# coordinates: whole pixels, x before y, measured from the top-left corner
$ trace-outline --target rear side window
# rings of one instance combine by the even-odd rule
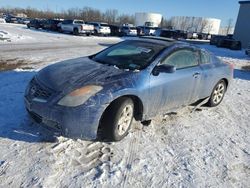
[[[171,54],[167,57],[166,58],[162,63],[162,64],[166,64],[175,66],[177,70],[178,69],[187,68],[195,66],[199,65],[198,64],[198,58],[197,53],[191,50],[187,49],[181,49],[183,50],[179,50]]]
[[[74,21],[75,24],[84,24],[84,22],[82,21],[76,20],[78,21]]]
[[[65,20],[61,23],[64,24],[72,24],[73,22],[73,20]]]
[[[200,51],[201,60],[200,63],[202,64],[206,64],[210,63],[211,59],[209,54],[205,51],[201,50],[203,51]]]

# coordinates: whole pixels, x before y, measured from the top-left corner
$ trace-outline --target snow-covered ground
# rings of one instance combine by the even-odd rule
[[[6,62],[11,63],[26,62],[30,69],[21,68],[0,73],[0,187],[249,187],[250,182],[250,72],[239,70],[243,65],[250,65],[250,58],[244,55],[244,51],[233,51],[225,49],[219,49],[213,46],[205,45],[200,45],[213,52],[225,61],[235,64],[235,78],[222,104],[214,108],[201,107],[198,111],[191,113],[192,107],[187,107],[169,115],[157,115],[150,126],[142,127],[139,123],[134,122],[134,127],[130,134],[121,142],[111,143],[92,142],[80,140],[73,140],[60,137],[55,141],[47,130],[29,121],[24,108],[23,99],[24,90],[31,77],[43,66],[62,60],[87,55],[98,51],[113,43],[120,41],[122,39],[109,37],[85,37],[26,29],[25,26],[10,24],[0,24],[0,31],[7,33],[10,37],[10,42],[0,40],[0,64]]]

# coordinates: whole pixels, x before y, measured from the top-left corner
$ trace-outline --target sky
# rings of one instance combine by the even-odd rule
[[[136,12],[148,12],[159,13],[163,15],[164,17],[169,18],[173,16],[191,16],[208,17],[217,18],[222,20],[222,26],[227,24],[229,19],[233,19],[234,23],[237,21],[237,17],[239,8],[238,0],[70,0],[72,1],[66,0],[0,0],[0,7],[20,7],[24,8],[29,7],[40,9],[49,9],[55,11],[65,10],[69,8],[79,8],[87,6],[98,9],[102,11],[109,9],[117,9],[121,13],[133,14]]]

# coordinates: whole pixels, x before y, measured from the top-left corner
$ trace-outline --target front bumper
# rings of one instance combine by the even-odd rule
[[[71,108],[69,107],[65,107],[57,105],[52,105],[45,103],[34,101],[25,97],[25,105],[28,112],[31,118],[36,122],[43,125],[51,130],[56,133],[66,137],[73,138],[79,138],[89,140],[93,140],[97,138],[97,133],[99,122],[104,111],[106,107],[105,105],[101,106],[92,105],[88,105],[88,106],[84,104],[78,107]]]
[[[99,33],[101,34],[108,35],[112,32],[109,30],[100,30]]]
[[[79,33],[82,34],[94,34],[94,31],[92,30],[80,30]]]

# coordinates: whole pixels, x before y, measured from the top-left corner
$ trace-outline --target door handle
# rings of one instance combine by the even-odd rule
[[[200,74],[201,73],[197,72],[193,74],[193,77],[197,78]]]

